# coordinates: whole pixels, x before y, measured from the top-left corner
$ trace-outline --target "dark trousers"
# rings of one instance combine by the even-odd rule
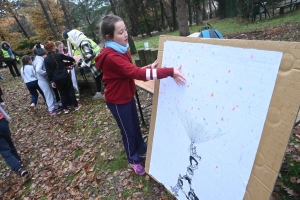
[[[0,103],[4,102],[4,100],[2,98],[3,93],[1,87],[0,88]]]
[[[34,81],[26,83],[26,85],[32,97],[31,99],[31,103],[34,103],[36,106],[38,99],[38,92],[36,91],[40,91],[39,92],[43,97],[46,103],[46,100],[43,92],[40,88],[38,84],[38,83],[37,79],[36,81]]]
[[[13,60],[6,60],[8,61],[4,61],[7,65],[9,68],[10,72],[13,77],[20,76],[20,74],[15,61]],[[13,69],[14,67],[14,71]]]
[[[20,161],[21,159],[17,152],[17,151],[12,141],[9,126],[7,121],[4,118],[0,120],[0,153],[4,159],[7,164],[13,171],[18,172],[18,171],[21,167]]]
[[[100,75],[95,78],[94,77],[96,84],[96,88],[97,92],[101,92],[102,90],[102,79],[103,73],[100,74]]]
[[[60,100],[60,96],[58,91],[57,88],[52,88],[55,94],[56,100],[56,102],[59,102]]]
[[[142,136],[140,128],[140,124],[136,107],[135,99],[133,98],[129,103],[123,104],[114,104],[106,102],[106,103],[112,114],[116,120],[121,132],[123,143],[127,157],[129,163],[134,164],[138,164],[140,163],[140,159],[139,155],[143,154],[145,153],[147,148]]]
[[[75,107],[79,106],[78,105],[78,103],[76,99],[75,93],[72,82],[71,78],[68,76],[69,77],[59,80],[55,81],[56,87],[58,89],[60,96],[63,107],[63,109],[67,109],[67,107],[69,99],[71,99],[72,105]]]

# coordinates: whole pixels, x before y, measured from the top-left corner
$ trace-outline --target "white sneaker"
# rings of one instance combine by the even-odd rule
[[[33,102],[30,106],[30,111],[33,112],[35,111],[35,104]]]
[[[104,95],[100,93],[97,92],[95,95],[95,97],[94,95],[92,99],[94,100],[103,99],[104,99]]]

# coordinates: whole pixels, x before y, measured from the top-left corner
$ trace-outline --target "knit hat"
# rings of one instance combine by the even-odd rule
[[[64,39],[68,39],[69,35],[68,37],[68,32],[71,32],[69,31],[71,30],[67,29],[63,31],[62,34],[62,38]]]
[[[42,48],[37,48],[36,51],[36,55],[41,56],[46,55],[46,53],[44,49]]]
[[[40,47],[42,46],[38,43],[37,45],[36,43],[35,49],[36,47],[35,53],[36,55],[41,56],[46,55],[46,53],[44,49]]]

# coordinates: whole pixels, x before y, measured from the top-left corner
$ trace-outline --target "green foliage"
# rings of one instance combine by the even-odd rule
[[[235,18],[228,18],[221,20],[215,19],[215,18],[210,20],[204,21],[204,24],[208,22],[209,23],[211,24],[213,28],[218,30],[224,35],[234,33],[245,32],[253,30],[259,30],[271,27],[280,26],[284,24],[285,25],[293,23],[300,23],[300,11],[299,11],[288,14],[282,17],[279,17],[269,18],[258,23],[248,23],[237,21],[237,19]],[[144,42],[149,42],[149,47],[152,48],[158,48],[159,36],[160,35],[156,36],[145,38],[140,39],[135,41],[135,45],[137,49],[145,47],[144,46]],[[197,32],[199,32],[204,29],[204,25],[201,26],[202,27],[197,26],[193,26],[189,27],[190,32],[191,34]],[[179,36],[179,31],[174,31],[176,32],[165,33],[165,35]]]
[[[14,50],[20,54],[23,55],[31,55],[32,53],[32,49],[35,44],[35,42],[36,38],[33,37],[29,39],[25,38],[21,39],[18,43],[15,43],[13,50]]]

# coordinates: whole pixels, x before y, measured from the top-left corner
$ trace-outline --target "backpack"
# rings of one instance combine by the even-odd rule
[[[224,39],[223,35],[217,30],[216,29],[212,29],[212,27],[208,22],[205,26],[205,30],[202,30],[198,36],[200,38],[215,38]]]

